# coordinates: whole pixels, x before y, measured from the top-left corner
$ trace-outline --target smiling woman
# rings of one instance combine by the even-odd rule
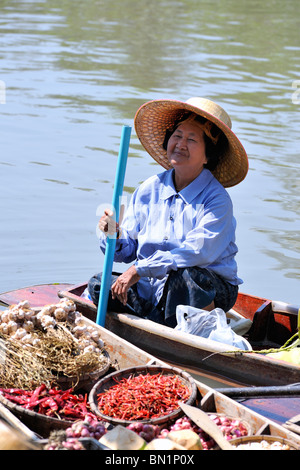
[[[108,310],[133,312],[138,315],[173,327],[177,326],[176,309],[180,303],[207,310],[217,307],[227,311],[235,304],[239,287],[243,280],[238,278],[235,257],[237,250],[235,242],[235,223],[231,200],[224,186],[236,184],[246,177],[248,166],[247,155],[236,136],[220,117],[230,125],[230,119],[221,107],[209,100],[194,98],[185,103],[178,101],[160,100],[147,103],[139,109],[135,117],[136,132],[141,142],[152,157],[159,160],[166,171],[148,179],[135,191],[121,227],[114,225],[111,213],[106,210],[99,223],[101,234],[101,247],[104,252],[106,245],[106,236],[111,233],[111,226],[118,232],[115,261],[134,264],[118,277],[112,277],[111,297],[108,303]],[[102,275],[96,275],[89,281],[89,290],[94,303],[98,303]],[[206,147],[207,138],[215,149],[212,167],[216,177],[207,167],[209,163]],[[221,134],[228,145],[217,147]]]

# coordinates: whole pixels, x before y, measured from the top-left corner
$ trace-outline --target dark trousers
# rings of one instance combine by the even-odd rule
[[[126,306],[116,299],[112,299],[110,292],[108,303],[108,311],[113,311],[121,313],[130,313],[171,327],[175,327],[177,323],[176,318],[176,309],[177,305],[188,305],[198,308],[204,308],[214,301],[215,307],[220,308],[226,312],[232,308],[236,302],[238,291],[238,286],[233,285],[211,271],[203,268],[193,267],[187,268],[180,268],[176,271],[171,271],[165,284],[162,297],[157,305],[153,305],[148,301],[142,298],[138,295],[137,288],[138,283],[128,289],[128,300]],[[88,284],[89,292],[94,303],[98,304],[101,282],[101,273],[92,277]],[[115,281],[117,275],[113,274],[111,284]]]

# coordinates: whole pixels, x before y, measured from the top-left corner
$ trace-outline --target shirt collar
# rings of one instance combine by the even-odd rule
[[[167,170],[164,174],[165,177],[163,183],[164,183],[163,186],[161,194],[161,199],[163,199],[165,200],[177,194],[173,181],[173,170]]]
[[[161,194],[161,198],[165,200],[172,196],[178,194],[182,198],[185,203],[191,203],[194,198],[199,195],[210,182],[213,178],[212,174],[208,169],[203,169],[199,176],[196,178],[186,187],[178,193],[175,188],[173,181],[173,170],[166,171],[165,183]]]

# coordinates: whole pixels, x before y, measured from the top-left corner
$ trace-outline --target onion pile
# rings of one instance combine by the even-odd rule
[[[99,440],[105,433],[106,435],[107,430],[103,423],[100,422],[90,416],[86,416],[84,421],[79,421],[75,422],[72,426],[66,429],[66,438],[93,438]]]
[[[151,441],[159,436],[159,426],[148,424],[144,424],[140,422],[141,423],[132,423],[127,426],[127,429],[129,429],[133,431],[141,437],[147,442],[151,442]]]
[[[213,448],[216,444],[214,440],[205,432],[190,420],[188,417],[184,416],[185,417],[180,418],[168,429],[161,429],[159,436],[161,438],[166,438],[170,431],[176,431],[186,429],[190,429],[198,434],[199,436],[204,450],[209,450]],[[209,414],[210,418],[214,421],[223,433],[227,440],[242,437],[248,435],[248,431],[242,422],[234,418],[224,416],[220,416],[213,414]]]
[[[69,440],[66,436],[65,431],[59,430],[61,431],[53,431],[49,437],[48,443],[44,446],[43,450],[73,450],[71,451],[85,450],[85,448],[81,442],[76,438],[69,438]]]
[[[74,422],[70,427],[65,430],[53,431],[51,432],[47,443],[44,448],[44,450],[86,450],[83,444],[80,440],[82,438],[87,438],[99,440],[107,431],[106,427],[99,421],[98,421],[91,416],[86,416],[84,420]]]

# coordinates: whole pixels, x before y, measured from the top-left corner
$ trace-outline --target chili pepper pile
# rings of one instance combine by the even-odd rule
[[[119,419],[128,420],[141,420],[157,418],[170,413],[179,407],[178,401],[186,401],[190,395],[189,387],[176,375],[166,375],[158,374],[154,375],[148,374],[141,374],[136,376],[131,376],[120,380],[106,391],[98,395],[98,407],[100,412],[107,416]]]
[[[31,391],[16,388],[6,389],[0,388],[0,394],[5,398],[27,410],[29,410],[46,416],[73,421],[80,419],[84,419],[87,415],[91,415],[96,419],[98,419],[90,410],[89,404],[87,402],[87,395],[84,396],[80,394],[76,395],[72,393],[74,389],[65,390],[61,390],[54,388],[48,390],[45,384],[43,384]]]

